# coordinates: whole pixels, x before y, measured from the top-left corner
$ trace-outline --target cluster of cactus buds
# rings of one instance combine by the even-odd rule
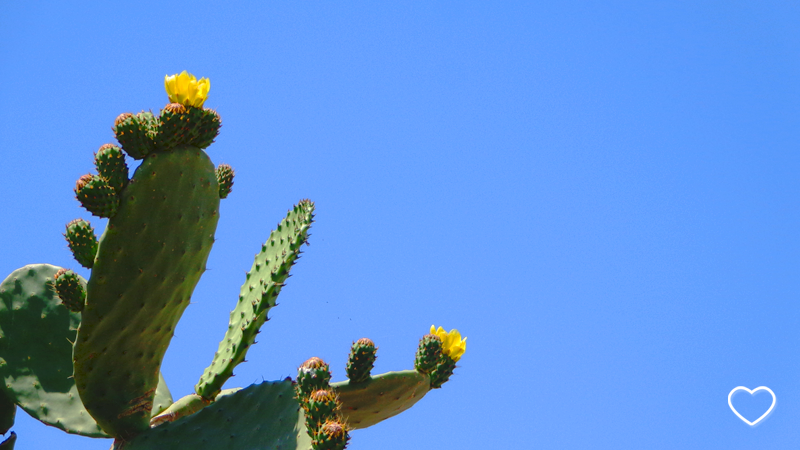
[[[307,431],[312,440],[313,450],[341,450],[345,448],[350,438],[346,426],[340,415],[341,404],[336,394],[330,385],[331,376],[329,365],[317,357],[312,357],[300,366],[295,387],[297,398],[304,411],[306,422]]]

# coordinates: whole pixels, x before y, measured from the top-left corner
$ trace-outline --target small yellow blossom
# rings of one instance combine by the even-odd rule
[[[206,77],[199,80],[193,75],[184,71],[179,74],[169,76],[165,76],[165,87],[169,97],[169,101],[173,103],[179,103],[185,106],[190,106],[200,108],[207,98],[210,87],[210,81]]]
[[[442,351],[452,359],[457,362],[465,352],[466,348],[466,337],[462,339],[458,330],[454,329],[447,333],[441,326],[437,329],[433,324],[430,329],[430,333],[438,336],[442,341]]]

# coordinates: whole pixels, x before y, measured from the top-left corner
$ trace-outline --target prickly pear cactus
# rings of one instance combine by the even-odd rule
[[[112,437],[117,450],[142,450],[170,448],[340,450],[348,446],[351,431],[376,424],[406,410],[449,380],[467,345],[458,332],[433,328],[420,342],[412,370],[372,375],[378,347],[367,337],[353,343],[345,372],[349,380],[333,383],[329,364],[312,357],[299,367],[297,379],[262,383],[245,388],[221,389],[242,362],[302,252],[314,219],[314,203],[304,199],[292,208],[263,243],[233,304],[229,326],[192,394],[174,402],[159,369],[178,322],[191,299],[213,245],[221,201],[231,193],[235,170],[225,163],[215,167],[205,149],[215,140],[222,122],[217,112],[204,107],[211,83],[185,72],[164,78],[169,102],[157,115],[151,112],[123,113],[117,117],[112,128],[119,144],[103,144],[94,155],[96,174],[81,175],[74,188],[76,198],[90,214],[110,219],[99,240],[89,222],[79,218],[67,224],[65,237],[77,263],[92,271],[88,281],[71,270],[44,264],[27,265],[11,274],[0,286],[0,433],[12,428],[17,406],[42,422],[72,433],[95,438]],[[142,161],[131,176],[126,158]],[[0,448],[13,448],[17,438],[13,432]]]

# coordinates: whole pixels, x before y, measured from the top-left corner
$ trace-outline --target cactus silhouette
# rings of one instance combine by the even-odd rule
[[[410,408],[428,392],[447,381],[467,345],[458,332],[432,329],[419,344],[414,370],[371,375],[377,347],[366,337],[353,342],[346,370],[348,381],[332,383],[328,363],[313,357],[299,366],[297,378],[256,384],[243,388],[221,390],[248,351],[306,244],[314,217],[314,203],[303,199],[291,209],[260,248],[233,305],[229,325],[207,369],[200,376],[194,393],[174,402],[159,369],[178,322],[205,268],[214,240],[221,200],[231,194],[235,171],[225,163],[215,167],[205,150],[219,133],[221,121],[216,111],[203,107],[211,83],[184,72],[164,79],[170,101],[157,116],[149,112],[120,114],[113,127],[118,144],[103,144],[95,154],[96,174],[81,175],[74,188],[77,199],[90,214],[109,219],[99,240],[89,222],[78,218],[67,224],[65,238],[78,264],[92,271],[88,281],[69,269],[45,264],[28,265],[14,271],[0,285],[0,374],[5,382],[0,389],[0,424],[5,434],[13,425],[17,405],[43,423],[89,438],[114,438],[114,450],[187,449],[344,449],[351,430],[368,427]],[[126,156],[142,162],[129,178]],[[19,437],[12,433],[0,448],[12,448]]]

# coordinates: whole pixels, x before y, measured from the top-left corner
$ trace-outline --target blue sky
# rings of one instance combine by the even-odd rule
[[[0,8],[0,147],[4,163],[1,277],[30,262],[77,268],[61,235],[68,220],[89,216],[72,196],[73,181],[92,169],[92,152],[114,138],[109,128],[119,113],[161,108],[166,102],[162,77],[184,70],[211,79],[209,105],[224,119],[220,137],[207,151],[215,163],[229,163],[238,171],[232,195],[222,203],[217,239],[204,275],[161,367],[175,398],[188,394],[215,351],[254,253],[289,207],[304,197],[317,202],[311,241],[255,346],[228,386],[283,378],[311,355],[328,359],[340,381],[351,341],[370,336],[380,347],[376,372],[411,368],[417,341],[433,323],[468,335],[468,348],[452,380],[403,415],[354,434],[350,449],[462,448],[617,449],[797,448],[800,443],[800,239],[800,154],[800,6],[792,2],[400,2],[389,5],[366,2],[287,4],[197,2],[82,2],[5,2]],[[107,449],[111,442],[72,437],[18,414],[18,449],[59,448]],[[727,395],[735,386],[773,389],[778,401],[772,414],[755,428],[745,425],[728,408]],[[758,417],[764,399],[735,396],[742,410]]]

